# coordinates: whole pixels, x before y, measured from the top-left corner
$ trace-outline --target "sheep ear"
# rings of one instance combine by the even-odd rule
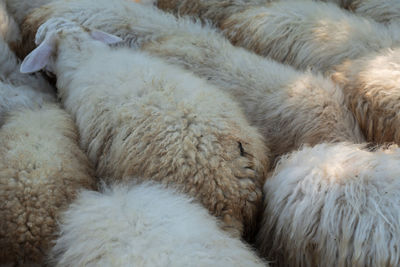
[[[40,70],[47,66],[50,61],[50,57],[52,56],[54,49],[54,43],[51,38],[46,38],[45,40],[24,59],[21,65],[20,70],[21,73],[32,73]]]
[[[91,37],[96,40],[100,41],[106,44],[114,44],[122,41],[122,39],[121,38],[111,34],[102,31],[96,30],[94,30],[90,32]]]

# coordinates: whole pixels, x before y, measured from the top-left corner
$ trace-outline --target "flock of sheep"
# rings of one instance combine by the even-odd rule
[[[0,266],[400,266],[400,147],[400,52],[400,0],[394,0],[107,0],[0,0]]]

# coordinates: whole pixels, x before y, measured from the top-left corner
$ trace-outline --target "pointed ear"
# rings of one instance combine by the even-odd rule
[[[21,65],[20,70],[21,73],[32,73],[40,70],[44,68],[50,62],[50,58],[52,55],[54,51],[55,41],[54,43],[54,38],[50,37],[48,37],[35,49],[27,56],[26,56]]]
[[[102,31],[96,30],[94,30],[90,32],[91,37],[96,40],[100,41],[106,44],[114,44],[122,41],[122,39],[121,38],[111,34]]]

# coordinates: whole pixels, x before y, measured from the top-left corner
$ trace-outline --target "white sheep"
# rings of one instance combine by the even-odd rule
[[[0,128],[0,219],[0,265],[7,264],[22,266],[42,265],[57,233],[57,222],[60,211],[64,210],[77,194],[78,190],[94,188],[93,172],[86,156],[80,149],[77,142],[78,138],[76,127],[69,115],[54,104],[45,104],[39,108],[28,108],[10,112],[6,118],[4,125]]]
[[[327,2],[332,2],[338,4],[340,7],[348,9],[353,12],[359,15],[373,19],[378,22],[387,24],[400,22],[400,2],[397,0],[321,0]]]
[[[40,74],[31,75],[21,74],[19,71],[20,64],[15,55],[11,51],[6,43],[0,38],[0,127],[3,122],[5,116],[10,111],[21,108],[28,108],[39,107],[45,103],[55,102],[55,94],[53,89]]]
[[[152,54],[162,57],[170,62],[185,67],[231,95],[241,104],[250,122],[259,129],[264,136],[274,156],[289,152],[306,143],[313,145],[323,142],[345,141],[361,143],[364,139],[352,114],[346,108],[341,90],[330,81],[318,75],[296,71],[289,67],[253,54],[243,49],[234,47],[222,36],[213,29],[193,22],[189,19],[180,19],[156,9],[121,0],[111,2],[104,0],[98,0],[96,5],[92,5],[90,0],[78,0],[80,1],[56,2],[36,10],[27,17],[24,34],[31,35],[30,31],[35,29],[47,19],[53,16],[65,16],[89,27],[95,27],[122,37],[125,44],[134,47],[138,46]]]
[[[0,32],[0,127],[7,113],[13,110],[21,108],[28,108],[39,107],[45,103],[55,102],[55,94],[53,89],[45,79],[39,74],[29,75],[19,73],[20,64],[19,61],[10,49],[6,41],[9,35],[7,30]],[[0,12],[5,12],[0,14],[0,25],[7,25],[7,23],[3,24],[1,23],[3,22],[11,21],[7,19],[7,14],[4,9],[2,9],[0,4]],[[13,29],[13,27],[5,27],[2,29]]]
[[[38,31],[36,40],[39,45],[24,61],[21,68],[24,72],[37,70],[47,65],[56,75],[59,94],[65,108],[74,116],[80,132],[82,146],[96,166],[98,176],[107,178],[107,182],[121,181],[125,182],[131,180],[131,176],[139,175],[145,179],[152,179],[177,187],[181,191],[195,197],[215,215],[222,219],[224,228],[236,236],[253,232],[261,197],[261,188],[265,178],[264,173],[269,166],[268,158],[269,153],[256,129],[248,125],[240,108],[225,94],[190,73],[151,57],[144,53],[125,48],[113,49],[96,39],[112,43],[120,39],[100,31],[91,31],[64,19],[54,18],[44,23]]]
[[[4,0],[0,0],[0,36],[7,42],[16,42],[20,40],[20,32],[18,24],[16,23],[14,19],[9,13],[7,9],[6,4]]]
[[[51,2],[55,1],[57,0],[0,0],[6,3],[7,9],[19,25],[22,22],[27,14],[32,10],[36,8],[44,5]]]
[[[387,27],[374,21],[363,18],[342,10],[332,3],[327,3],[307,1],[278,1],[263,6],[257,5],[245,9],[234,14],[219,24],[225,35],[232,43],[249,49],[261,55],[270,57],[280,62],[289,64],[301,69],[311,68],[324,72],[347,59],[355,59],[368,53],[395,46],[399,44],[400,36],[400,27]]]
[[[376,53],[372,53],[364,57],[354,60],[349,60],[336,67],[332,75],[332,79],[343,87],[347,99],[348,105],[355,115],[368,141],[377,143],[394,142],[400,145],[400,105],[399,101],[400,97],[400,48],[383,51]]]
[[[265,4],[268,0],[194,0],[154,0],[155,4],[161,9],[182,15],[191,15],[200,18],[204,20],[210,20],[214,24],[218,26],[226,19],[232,15],[240,12],[250,7],[257,5],[261,5]]]
[[[366,150],[364,145],[342,143],[338,144],[321,144],[312,148],[306,147],[282,158],[272,176],[266,182],[264,187],[265,199],[265,207],[262,226],[257,238],[257,242],[263,255],[275,258],[278,266],[398,266],[400,259],[400,153],[400,149],[396,146],[371,152]]]
[[[83,191],[78,198],[62,216],[61,225],[61,235],[57,240],[52,255],[52,262],[57,266],[183,266],[269,266],[257,257],[253,251],[238,239],[230,237],[227,233],[219,229],[217,220],[208,214],[207,210],[187,197],[174,191],[155,184],[141,184],[132,186],[114,186],[110,188],[105,188],[102,193],[91,191]]]

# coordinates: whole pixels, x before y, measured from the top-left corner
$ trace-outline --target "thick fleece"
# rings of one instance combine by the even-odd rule
[[[210,20],[214,24],[218,26],[226,19],[232,15],[240,12],[252,6],[265,4],[267,0],[194,0],[157,0],[157,6],[161,9],[172,12],[177,13],[180,15],[189,15],[193,16],[198,17],[204,20]]]
[[[337,3],[340,7],[348,9],[358,15],[370,18],[378,22],[387,24],[400,22],[400,2],[397,0],[321,0],[321,1]],[[301,1],[306,1],[304,0],[298,0]]]
[[[89,189],[93,188],[94,183],[92,170],[85,154],[79,149],[77,141],[78,137],[76,128],[68,114],[55,105],[45,105],[41,108],[33,109],[27,109],[11,113],[7,118],[6,122],[0,129],[0,245],[0,264],[20,265],[29,266],[35,264],[42,265],[51,246],[51,242],[56,236],[58,215],[72,200],[80,189],[84,188]]]
[[[338,66],[332,76],[333,80],[343,87],[349,107],[355,115],[368,141],[377,143],[394,142],[400,145],[400,49],[390,50],[379,53],[373,53],[359,59],[351,61],[350,60]]]
[[[40,107],[45,103],[55,102],[55,94],[52,88],[40,74],[29,75],[20,73],[19,71],[20,65],[18,60],[9,48],[6,42],[0,38],[0,127],[3,123],[5,118],[9,112],[16,109]]]
[[[61,226],[61,235],[57,240],[52,255],[52,260],[56,266],[113,266],[117,267],[134,266],[175,266],[179,267],[194,266],[267,266],[268,264],[257,257],[253,251],[238,239],[231,237],[219,228],[217,220],[208,214],[207,210],[183,195],[155,184],[143,184],[132,186],[115,186],[104,189],[102,193],[91,191],[83,191],[78,198],[63,215]]]
[[[248,124],[239,106],[227,95],[188,72],[163,62],[144,53],[125,48],[113,49],[101,42],[94,40],[87,31],[79,26],[65,28],[63,19],[52,19],[45,23],[39,30],[37,35],[39,42],[60,27],[61,31],[55,35],[55,54],[53,70],[57,77],[57,85],[60,97],[65,107],[75,117],[81,136],[81,145],[86,149],[90,159],[96,164],[97,174],[101,177],[107,177],[109,182],[132,180],[131,176],[139,175],[144,179],[156,180],[175,187],[196,198],[215,215],[221,218],[226,229],[236,236],[253,231],[261,199],[261,188],[265,178],[265,171],[269,166],[269,152],[257,130]]]
[[[268,179],[264,187],[265,199],[265,207],[262,226],[257,238],[263,254],[277,259],[277,266],[397,266],[400,261],[400,167],[400,149],[396,146],[371,152],[367,151],[360,145],[342,143],[340,144],[321,144],[312,148],[306,147],[281,159],[272,177]]]
[[[220,26],[228,38],[235,44],[249,49],[261,55],[270,57],[280,62],[286,63],[301,69],[311,68],[315,70],[324,72],[341,63],[346,59],[355,59],[366,54],[399,45],[400,35],[400,27],[387,27],[374,21],[354,15],[341,9],[332,3],[305,1],[283,1],[270,3],[265,6],[255,6],[233,15],[224,21]]]
[[[95,6],[88,0],[54,2],[37,10],[28,17],[24,25],[24,34],[28,43],[33,31],[48,18],[54,16],[64,16],[90,27],[95,27],[124,38],[124,43],[132,47],[138,46],[152,54],[162,57],[171,63],[183,66],[229,94],[242,106],[248,119],[263,135],[274,157],[298,148],[305,143],[313,145],[324,142],[346,141],[353,142],[362,142],[364,139],[354,117],[345,106],[343,92],[331,82],[319,75],[295,71],[294,69],[256,55],[243,49],[234,47],[224,37],[208,26],[203,26],[188,19],[180,19],[156,9],[122,0],[110,2],[105,0],[98,0],[99,5]]]

